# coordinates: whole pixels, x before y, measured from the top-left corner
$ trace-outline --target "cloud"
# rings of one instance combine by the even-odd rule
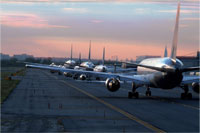
[[[2,13],[1,18],[1,24],[4,25],[11,27],[18,27],[35,28],[69,28],[69,26],[57,25],[55,25],[49,24],[47,20],[43,19],[40,17],[34,14],[24,13]]]
[[[64,11],[71,13],[87,13],[89,11],[85,8],[63,8]]]
[[[181,18],[181,20],[190,21],[200,21],[200,18],[190,17],[192,18]]]
[[[90,21],[93,23],[102,23],[104,21],[100,20],[97,20],[95,19]]]
[[[199,13],[199,11],[197,10],[180,10],[181,15],[182,14],[186,14]],[[176,10],[159,10],[156,12],[169,13],[176,13],[178,11]]]
[[[180,24],[180,27],[183,28],[189,27],[189,25],[185,24]]]
[[[136,8],[134,11],[134,12],[139,14],[143,14],[148,12],[147,9],[141,8]]]

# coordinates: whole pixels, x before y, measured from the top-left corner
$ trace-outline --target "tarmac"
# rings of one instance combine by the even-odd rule
[[[79,81],[64,77],[63,75],[51,74],[49,71],[29,68],[18,86],[13,91],[6,101],[1,105],[1,132],[199,132],[199,95],[189,90],[193,95],[192,100],[180,100],[180,94],[184,91],[178,87],[172,90],[164,90],[151,88],[152,96],[150,97],[145,96],[146,89],[143,87],[138,88],[139,95],[139,99],[128,99],[128,93],[131,89],[131,84],[122,84],[120,89],[116,92],[109,92],[103,83],[93,83],[86,81]]]

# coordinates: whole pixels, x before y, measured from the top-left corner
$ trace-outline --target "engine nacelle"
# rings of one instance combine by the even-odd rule
[[[195,82],[192,83],[192,88],[194,92],[199,93],[200,89],[199,83]]]
[[[72,77],[72,74],[68,72],[64,72],[63,75],[65,75],[67,77]]]
[[[80,77],[81,80],[86,80],[86,75],[85,74],[81,74]]]
[[[105,83],[106,86],[109,91],[113,92],[117,91],[120,87],[120,81],[118,79],[114,78],[108,79],[110,78],[108,78]]]

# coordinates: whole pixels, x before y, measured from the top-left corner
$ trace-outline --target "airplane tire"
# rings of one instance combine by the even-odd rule
[[[192,94],[190,93],[188,93],[187,96],[188,99],[192,99]]]
[[[128,92],[128,97],[130,100],[133,96],[133,93],[132,92]]]
[[[149,91],[149,96],[151,96],[151,91]]]
[[[145,95],[146,93],[146,96],[151,96],[151,91],[146,91]]]
[[[58,72],[58,75],[62,75],[62,73],[60,72]]]
[[[181,93],[181,99],[185,99],[186,96],[185,93]]]
[[[134,93],[135,98],[139,98],[139,93],[137,92]]]
[[[100,78],[98,77],[96,77],[96,80],[100,80]]]

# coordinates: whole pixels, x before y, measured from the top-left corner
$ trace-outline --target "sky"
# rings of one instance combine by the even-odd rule
[[[60,1],[46,0],[35,0],[34,2],[30,0],[1,0],[0,11],[1,21],[1,52],[10,55],[26,53],[38,57],[70,57],[70,48],[73,44],[73,57],[78,58],[79,53],[81,52],[82,58],[88,58],[89,41],[91,40],[91,58],[96,59],[101,59],[104,46],[106,50],[106,59],[111,59],[116,56],[120,59],[136,59],[137,56],[150,55],[163,56],[165,45],[168,49],[168,54],[170,54],[171,45],[172,41],[176,15],[177,5],[177,1],[173,0],[108,0],[95,0],[91,1],[79,0],[64,0]],[[180,20],[177,55],[181,56],[190,55],[195,55],[199,48],[199,4],[198,0],[181,0]]]

